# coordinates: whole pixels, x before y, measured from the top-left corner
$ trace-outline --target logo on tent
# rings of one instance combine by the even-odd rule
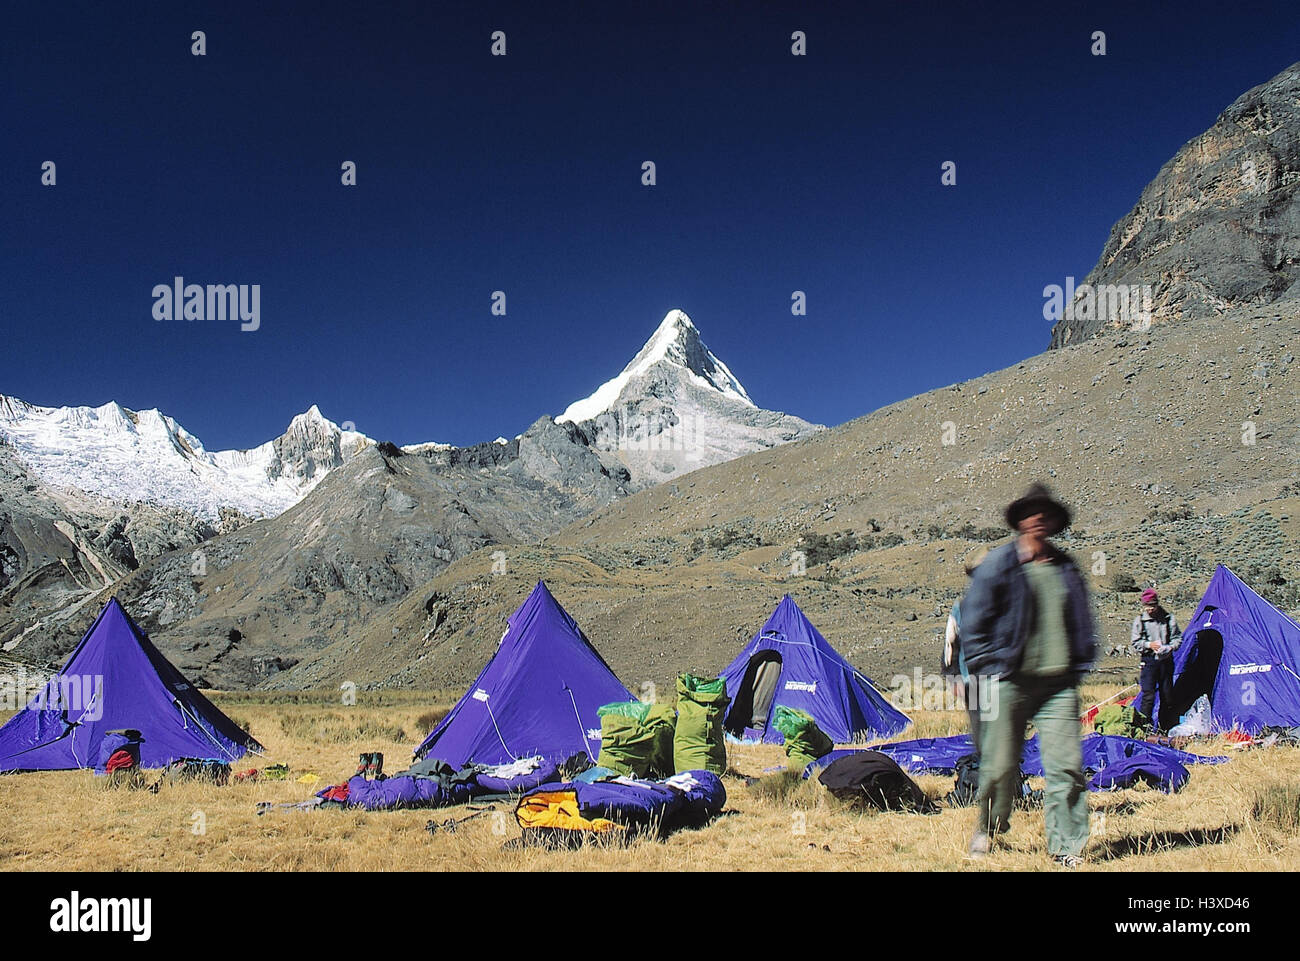
[[[1237,675],[1270,672],[1272,664],[1264,664],[1248,663],[1246,664],[1234,664],[1230,666],[1230,675]]]
[[[486,703],[489,697],[488,693],[482,689],[476,689],[472,696],[476,700]]]
[[[799,691],[816,694],[817,682],[794,681],[786,681],[785,690],[792,691]]]
[[[587,729],[586,734],[588,739],[599,741],[601,738],[601,731],[598,729]]]

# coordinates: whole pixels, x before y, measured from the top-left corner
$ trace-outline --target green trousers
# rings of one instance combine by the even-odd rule
[[[1031,719],[1038,730],[1045,781],[1044,807],[1049,855],[1080,855],[1089,837],[1089,812],[1086,785],[1082,767],[1077,689],[1072,678],[1015,677],[994,682],[997,694],[983,716],[977,830],[992,834],[1008,830],[1013,803],[1021,794],[1020,764],[1027,724]]]

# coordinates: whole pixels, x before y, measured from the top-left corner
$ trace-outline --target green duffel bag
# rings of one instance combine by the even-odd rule
[[[707,679],[683,673],[677,680],[677,720],[674,735],[673,753],[675,773],[693,770],[706,770],[719,775],[725,774],[727,762],[724,735],[724,721],[726,709],[730,701],[726,693],[725,678]]]
[[[650,771],[652,777],[669,777],[675,773],[674,744],[676,725],[676,709],[670,704],[653,704],[643,722],[651,734],[653,744]]]
[[[632,718],[640,722],[644,721],[654,705],[637,700],[614,702],[600,706],[597,710],[597,715],[602,718],[608,715],[618,715]]]
[[[597,761],[598,766],[608,768],[620,774],[641,778],[648,777],[654,754],[654,733],[651,728],[634,718],[618,714],[607,714],[601,717],[601,748]]]
[[[802,771],[809,764],[831,751],[834,746],[832,739],[821,730],[812,716],[803,711],[778,705],[773,713],[773,727],[785,736],[785,750],[789,760],[788,771]]]

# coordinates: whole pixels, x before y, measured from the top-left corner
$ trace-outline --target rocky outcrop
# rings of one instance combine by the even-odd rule
[[[1241,96],[1221,114],[1212,127],[1180,149],[1142,193],[1135,207],[1114,226],[1098,262],[1079,287],[1093,292],[1075,299],[1069,316],[1062,316],[1053,327],[1051,347],[1074,344],[1107,331],[1214,315],[1236,307],[1271,303],[1286,297],[1300,277],[1300,66],[1299,62]],[[1149,311],[1120,303],[1119,293],[1129,294],[1150,287]],[[1094,296],[1100,286],[1108,289],[1105,297]]]
[[[79,635],[76,625],[65,630],[65,623],[87,603],[110,590],[113,583],[139,566],[142,561],[182,548],[192,548],[218,533],[215,527],[184,512],[143,503],[114,503],[79,492],[51,488],[29,471],[10,448],[0,444],[0,648],[14,648],[23,637],[23,660],[42,664],[46,657],[66,652]]]
[[[285,433],[271,442],[272,455],[266,466],[266,475],[273,482],[287,477],[305,488],[327,473],[341,466],[355,454],[370,444],[369,439],[353,431],[346,431],[324,417],[314,404],[306,413],[294,417]]]

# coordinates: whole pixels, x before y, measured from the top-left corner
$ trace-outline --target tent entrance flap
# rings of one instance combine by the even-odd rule
[[[736,736],[741,736],[746,728],[752,728],[760,733],[765,732],[772,710],[782,671],[782,659],[780,654],[772,650],[762,650],[750,658],[744,677],[727,716],[726,729]]]
[[[1224,649],[1224,638],[1218,630],[1207,628],[1197,632],[1192,645],[1192,649],[1185,659],[1181,673],[1176,677],[1172,691],[1173,703],[1169,716],[1175,719],[1186,713],[1202,694],[1214,701],[1214,689]]]

